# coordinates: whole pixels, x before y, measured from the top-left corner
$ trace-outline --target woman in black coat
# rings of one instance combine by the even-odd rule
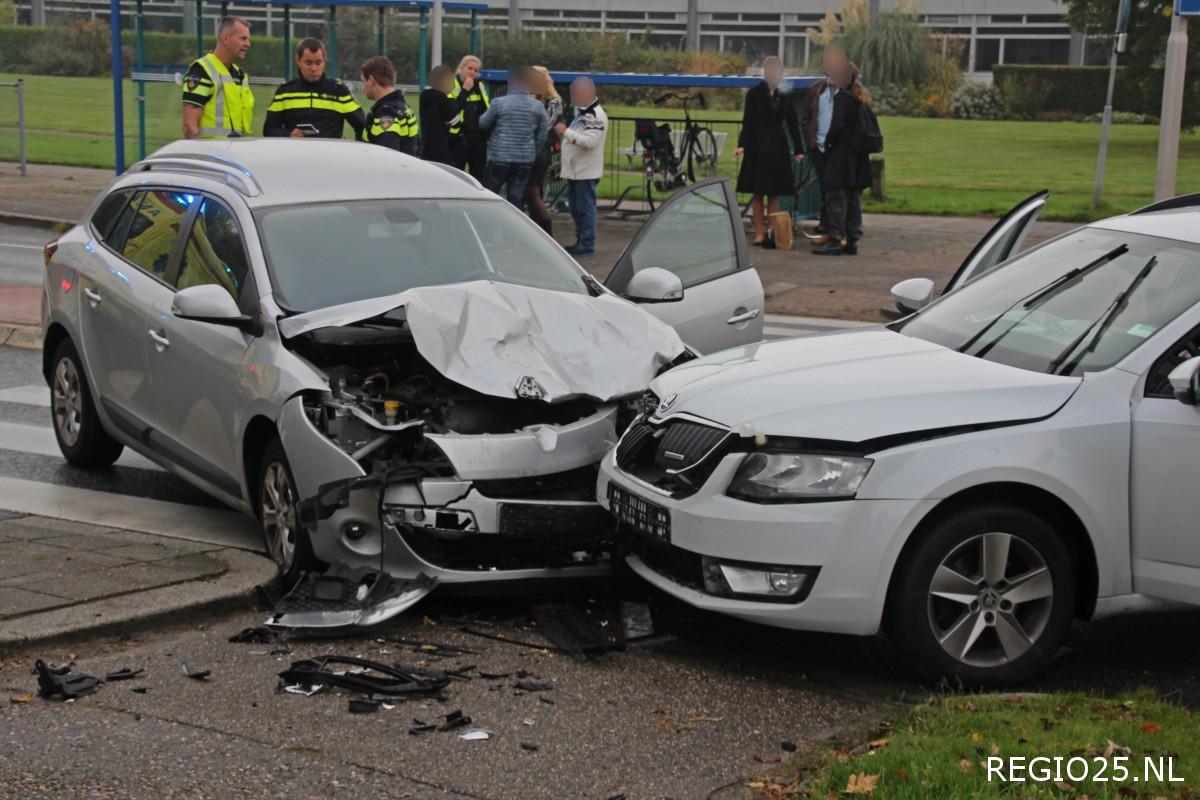
[[[870,157],[856,146],[861,106],[870,104],[870,98],[860,82],[857,67],[848,62],[835,70],[840,73],[829,77],[839,88],[834,98],[833,113],[829,130],[825,142],[825,163],[822,187],[828,239],[825,243],[812,250],[819,255],[857,255],[857,242],[862,236],[862,210],[861,197],[863,189],[871,186]]]
[[[764,197],[767,213],[779,212],[778,196],[794,194],[793,161],[803,160],[803,148],[798,117],[790,98],[778,89],[783,76],[783,63],[772,55],[763,61],[764,81],[747,92],[742,124],[734,157],[742,159],[737,185],[738,193],[752,194],[752,214],[754,229],[754,245],[762,244],[765,237]]]

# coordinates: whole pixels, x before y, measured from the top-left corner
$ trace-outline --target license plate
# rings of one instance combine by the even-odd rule
[[[611,512],[621,525],[627,526],[657,542],[670,543],[670,515],[668,510],[630,493],[613,483],[608,484],[608,499]]]

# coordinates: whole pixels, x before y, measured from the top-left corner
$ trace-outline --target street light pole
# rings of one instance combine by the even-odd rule
[[[433,0],[430,27],[431,34],[430,41],[431,65],[436,66],[442,64],[442,52],[443,4],[442,0]]]
[[[1132,0],[1120,0],[1115,35],[1110,56],[1109,75],[1105,106],[1103,112],[1102,127],[1092,201],[1093,208],[1100,205],[1112,119],[1112,109],[1119,54],[1125,51],[1127,35],[1127,28]]]
[[[700,50],[699,15],[698,12],[698,0],[687,0],[686,19],[686,49],[692,52],[696,52]]]
[[[1155,195],[1156,200],[1164,200],[1174,196],[1176,192],[1176,179],[1188,42],[1187,22],[1188,18],[1177,13],[1172,18],[1165,62],[1163,93],[1160,120],[1160,130]]]

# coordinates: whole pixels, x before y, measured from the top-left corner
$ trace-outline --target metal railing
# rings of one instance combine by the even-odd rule
[[[25,92],[25,87],[23,79],[18,79],[14,82],[0,82],[0,88],[11,88],[15,90],[17,98],[18,120],[18,135],[19,171],[21,176],[25,176],[27,172],[27,160],[25,114],[25,106],[24,102]]]

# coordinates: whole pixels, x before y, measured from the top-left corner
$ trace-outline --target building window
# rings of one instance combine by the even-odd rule
[[[976,72],[987,72],[992,70],[993,66],[1000,62],[1000,39],[986,39],[980,38],[976,40],[974,68]]]
[[[1004,63],[1013,64],[1067,64],[1069,60],[1070,41],[1066,39],[1018,39],[1010,38],[1005,41]]]
[[[778,55],[779,41],[779,36],[756,36],[726,35],[725,40],[725,50],[731,52],[738,52],[743,54],[749,63],[753,64],[770,55]]]

